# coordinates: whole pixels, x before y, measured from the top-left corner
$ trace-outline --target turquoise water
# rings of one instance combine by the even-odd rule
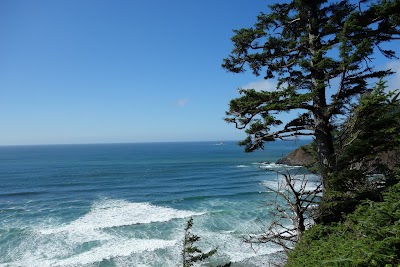
[[[240,239],[244,234],[254,232],[269,221],[266,202],[274,196],[262,185],[276,181],[276,174],[260,168],[274,166],[264,162],[273,162],[307,141],[279,142],[270,144],[266,150],[247,154],[233,142],[218,143],[210,142],[82,145],[19,146],[0,147],[0,266],[175,266],[179,264],[184,224],[191,215],[194,219],[193,231],[201,236],[200,247],[206,250],[218,246],[218,253],[214,258],[225,262],[232,261],[237,266],[261,266],[277,248],[265,245],[254,250]]]

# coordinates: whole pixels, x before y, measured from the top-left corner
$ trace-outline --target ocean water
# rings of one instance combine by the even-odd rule
[[[264,185],[273,184],[277,178],[276,174],[265,169],[283,167],[271,163],[307,141],[292,142],[277,142],[269,144],[265,150],[247,154],[233,142],[216,143],[212,142],[74,145],[24,146],[0,146],[0,266],[103,266],[179,266],[184,226],[189,217],[194,217],[193,232],[201,237],[199,245],[204,251],[217,247],[219,252],[210,260],[214,264],[231,261],[236,266],[264,266],[279,248],[268,245],[259,246],[255,249],[242,242],[243,235],[256,232],[270,220],[266,203],[275,197]]]

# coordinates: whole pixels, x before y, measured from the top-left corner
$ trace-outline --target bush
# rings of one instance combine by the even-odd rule
[[[357,208],[355,212],[346,216],[343,222],[335,223],[328,225],[314,225],[310,230],[306,231],[294,250],[290,253],[287,266],[291,267],[304,266],[353,266],[357,267],[384,266],[397,266],[400,262],[400,182],[390,188],[384,195],[384,202],[365,201]]]

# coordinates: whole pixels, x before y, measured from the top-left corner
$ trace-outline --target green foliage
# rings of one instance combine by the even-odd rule
[[[190,218],[187,222],[185,229],[185,233],[183,241],[182,258],[182,267],[190,267],[199,262],[206,260],[217,252],[217,249],[213,249],[205,253],[194,244],[199,241],[200,237],[194,234],[190,231],[193,225],[193,218]],[[228,267],[232,264],[229,263],[218,267]]]
[[[381,196],[380,192],[388,186],[396,182],[396,180],[393,170],[388,167],[386,163],[381,160],[384,152],[399,150],[400,144],[400,102],[395,92],[388,94],[384,92],[385,87],[385,83],[380,81],[373,91],[364,94],[357,105],[352,109],[348,118],[340,127],[335,136],[335,147],[337,162],[336,169],[329,177],[331,189],[325,192],[324,200],[320,206],[321,214],[320,219],[325,222],[329,222],[341,220],[343,213],[351,213],[361,201],[368,198],[374,200],[379,200]]]
[[[370,5],[357,5],[347,1],[336,2],[326,1],[292,1],[288,3],[270,5],[270,14],[260,13],[254,27],[235,30],[235,35],[232,39],[234,47],[230,56],[224,60],[223,67],[232,72],[238,73],[246,71],[246,64],[257,76],[264,72],[264,79],[278,78],[277,90],[272,92],[257,92],[253,90],[240,90],[242,97],[232,100],[230,106],[227,121],[235,123],[239,128],[253,123],[256,114],[261,116],[256,121],[265,127],[259,129],[247,133],[252,136],[253,149],[262,146],[262,141],[270,141],[267,137],[280,138],[285,137],[284,133],[300,135],[312,129],[312,118],[301,127],[287,129],[283,132],[269,135],[270,127],[277,124],[273,113],[295,109],[307,110],[299,116],[311,113],[315,115],[317,108],[322,108],[327,118],[339,113],[350,98],[367,91],[367,79],[383,77],[390,74],[390,70],[374,72],[366,62],[377,47],[386,56],[390,58],[394,57],[395,52],[381,48],[381,44],[396,39],[399,35],[399,17],[400,3],[396,1],[370,1]],[[326,106],[316,107],[318,91],[328,89],[331,79],[340,78],[340,86],[332,96],[333,105],[329,107],[323,98],[319,100]]]
[[[370,63],[375,50],[379,50],[385,57],[394,58],[396,52],[382,48],[382,44],[398,39],[400,35],[400,1],[393,0],[360,1],[358,5],[351,0],[335,1],[320,0],[316,1],[293,0],[282,4],[271,5],[269,14],[261,13],[253,27],[236,30],[232,39],[234,47],[231,53],[224,61],[222,66],[229,71],[236,73],[244,72],[248,68],[256,75],[262,75],[266,79],[277,79],[277,86],[275,91],[257,91],[251,88],[239,90],[241,96],[231,101],[226,121],[234,124],[239,129],[244,129],[248,137],[240,143],[248,152],[264,147],[264,143],[278,139],[292,139],[302,135],[314,135],[316,142],[321,174],[325,187],[329,187],[328,176],[336,169],[336,160],[332,137],[334,121],[337,115],[343,116],[350,107],[356,98],[369,90],[369,80],[384,77],[391,74],[391,70],[374,70]],[[300,115],[292,121],[285,124],[277,118],[280,113],[294,110]],[[330,97],[327,92],[334,92]],[[335,78],[338,82],[332,82]],[[334,88],[334,84],[339,84]]]
[[[319,222],[328,223],[341,220],[343,214],[351,213],[360,202],[366,199],[377,200],[381,199],[381,191],[397,181],[393,171],[393,166],[388,166],[388,162],[384,160],[385,153],[400,151],[400,101],[396,92],[385,93],[385,83],[381,80],[371,92],[365,92],[351,110],[344,123],[340,124],[334,134],[335,156],[337,160],[336,168],[329,176],[331,188],[324,193],[324,198],[320,205]],[[316,144],[314,143],[303,148],[307,154],[316,155]],[[308,167],[313,171],[318,171],[318,166],[312,164]],[[398,159],[396,164],[400,163]]]
[[[309,266],[345,266],[360,267],[383,266],[387,265],[392,266],[397,266],[400,262],[400,183],[393,186],[384,195],[384,202],[379,202],[365,201],[354,213],[347,216],[345,221],[328,225],[314,225],[312,228],[305,232],[295,249],[291,252],[286,267]]]
[[[191,233],[190,230],[192,228],[193,224],[193,218],[190,218],[187,222],[185,229],[185,235],[183,241],[182,262],[182,266],[184,267],[188,267],[193,266],[194,263],[200,261],[204,260],[216,253],[216,249],[214,249],[206,253],[204,253],[196,246],[195,245],[196,242],[200,240],[200,237]]]
[[[399,205],[400,188],[397,184],[385,197],[385,202],[365,202],[353,215],[354,208],[365,198],[380,200],[382,190],[397,181],[376,159],[380,153],[396,147],[400,144],[400,110],[397,96],[384,94],[383,78],[391,74],[392,70],[375,70],[371,64],[374,52],[379,50],[386,58],[395,58],[395,51],[386,49],[381,45],[400,38],[400,0],[340,1],[319,0],[315,1],[291,0],[286,3],[271,5],[269,14],[261,13],[253,27],[236,30],[232,39],[234,47],[230,55],[224,61],[222,66],[229,71],[239,73],[249,69],[256,75],[261,75],[266,79],[277,79],[276,91],[258,91],[253,88],[239,89],[240,97],[232,100],[225,120],[247,133],[247,138],[240,143],[248,152],[264,147],[265,142],[281,139],[293,139],[303,135],[314,135],[315,149],[318,159],[318,167],[324,187],[322,208],[333,213],[323,222],[341,221],[330,225],[316,225],[306,232],[290,257],[288,266],[383,266],[387,264],[398,264],[400,252]],[[286,124],[278,118],[279,113],[296,111],[299,115]],[[386,175],[383,181],[371,175],[381,173]],[[377,79],[382,79],[372,91],[370,84]],[[342,213],[350,214],[342,217]]]
[[[380,172],[385,172],[385,170],[379,169],[380,162],[376,161],[376,156],[383,152],[392,150],[400,146],[400,104],[399,95],[394,92],[388,94],[384,91],[386,87],[384,82],[380,80],[372,92],[365,93],[361,98],[358,104],[352,110],[346,122],[342,125],[336,139],[337,168],[337,172],[351,169],[356,170],[363,175]],[[359,174],[353,173],[353,177]]]
[[[310,143],[310,144],[302,146],[301,148],[311,159],[311,161],[304,166],[307,170],[311,172],[311,173],[318,174],[319,170],[318,158],[317,153],[317,149],[315,141],[314,141]]]

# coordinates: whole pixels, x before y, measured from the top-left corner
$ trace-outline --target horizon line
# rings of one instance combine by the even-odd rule
[[[161,143],[159,144],[166,143],[199,143],[212,142],[216,143],[231,142],[239,142],[242,140],[198,140],[196,141],[147,141],[125,142],[107,142],[85,143],[52,143],[48,144],[44,143],[34,144],[0,144],[0,147],[6,147],[27,146],[52,146],[83,145],[102,145],[135,144],[154,144]],[[301,138],[303,139],[291,140],[280,140],[270,141],[273,142],[280,142],[278,141],[287,142],[294,142],[299,141],[310,140],[313,138]]]

